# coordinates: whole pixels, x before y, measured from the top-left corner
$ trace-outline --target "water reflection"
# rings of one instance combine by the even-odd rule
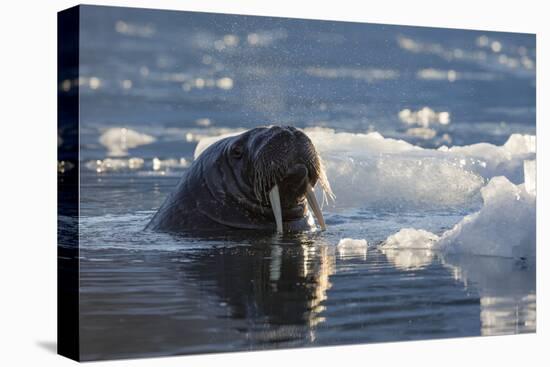
[[[520,259],[480,256],[450,255],[436,253],[429,249],[395,249],[380,247],[381,251],[395,268],[406,271],[411,271],[424,269],[434,262],[440,262],[449,269],[455,280],[463,283],[465,288],[469,291],[474,291],[479,294],[480,316],[480,335],[498,335],[531,332],[536,331],[536,292],[535,285],[536,271],[533,259]]]
[[[315,326],[325,321],[321,314],[324,309],[323,303],[327,298],[326,292],[331,286],[330,277],[334,272],[335,265],[334,248],[330,245],[319,241],[315,243],[304,235],[279,239],[259,239],[228,247],[207,249],[199,252],[191,257],[191,266],[183,269],[193,280],[213,284],[212,290],[231,310],[229,318],[249,320],[247,330],[242,330],[256,341],[293,340],[297,339],[314,341],[315,337]]]
[[[536,328],[536,268],[533,259],[519,259],[477,256],[447,256],[443,257],[442,262],[451,269],[456,280],[462,281],[466,287],[473,288],[479,292],[480,300],[481,335],[493,335],[510,334],[526,332],[534,332]]]
[[[429,249],[403,249],[381,248],[382,253],[384,254],[390,263],[392,263],[395,268],[402,270],[419,270],[424,268],[434,261],[434,252]]]
[[[384,249],[361,240],[339,239],[326,232],[280,237],[268,234],[251,238],[249,233],[240,237],[227,235],[185,239],[145,232],[156,247],[124,249],[109,247],[84,247],[80,253],[80,330],[84,359],[95,359],[258,349],[404,340],[483,335],[509,334],[534,331],[536,318],[535,269],[526,261],[499,258],[446,256],[435,251]]]

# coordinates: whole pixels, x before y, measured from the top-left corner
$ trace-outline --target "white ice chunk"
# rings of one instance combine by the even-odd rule
[[[315,128],[304,130],[311,139],[324,160],[327,174],[335,194],[338,199],[335,204],[338,208],[377,206],[386,207],[463,207],[478,199],[479,190],[492,177],[503,175],[515,183],[524,182],[523,160],[535,158],[534,144],[535,136],[515,134],[502,146],[484,143],[467,146],[435,149],[424,149],[401,140],[385,138],[378,133],[360,134],[338,133],[331,129]]]
[[[466,216],[451,229],[443,233],[440,237],[428,231],[406,228],[388,237],[380,246],[382,250],[393,249],[401,250],[420,249],[430,249],[439,250],[448,254],[463,254],[506,257],[513,258],[531,258],[535,256],[536,238],[536,227],[535,192],[526,190],[529,185],[515,185],[506,178],[501,176],[492,179],[481,191],[483,206],[479,211]],[[525,177],[530,177],[531,173],[527,173]]]
[[[364,248],[368,246],[368,243],[366,239],[358,239],[346,238],[342,238],[339,242],[337,246],[339,248]]]
[[[483,185],[483,178],[449,161],[427,157],[419,157],[403,155],[386,156],[342,157],[326,157],[324,161],[330,183],[337,199],[334,204],[338,208],[368,207],[403,208],[420,207],[424,208],[454,206],[463,206],[469,204]]]
[[[367,256],[368,243],[366,239],[341,238],[337,246],[337,251],[340,258],[360,258],[365,260]]]
[[[432,249],[439,239],[437,235],[427,231],[410,228],[403,228],[398,232],[388,237],[379,247],[392,264],[399,269],[410,270],[420,269],[431,263],[434,255]]]
[[[380,247],[386,249],[432,249],[435,243],[439,240],[438,236],[428,231],[420,229],[421,230],[410,228],[403,228],[398,232],[388,237]]]
[[[187,159],[183,158],[177,159],[173,158],[163,159],[156,157],[152,159],[152,167],[154,171],[167,170],[165,169],[176,168],[185,168],[189,167],[190,163]]]
[[[361,133],[352,133],[342,132],[336,133],[334,129],[314,127],[316,128],[306,128],[304,131],[313,142],[316,148],[320,153],[324,152],[328,153],[339,152],[357,152],[362,154],[367,153],[379,154],[382,153],[393,153],[415,151],[420,151],[422,148],[401,140],[385,138],[378,132],[373,132],[365,134]]]
[[[107,148],[109,156],[124,156],[128,155],[128,149],[135,148],[139,146],[145,145],[153,143],[156,139],[152,136],[142,133],[140,133],[134,130],[126,128],[109,128],[100,136],[99,140],[100,144]]]
[[[504,145],[498,146],[487,143],[481,143],[465,146],[458,146],[449,148],[447,152],[452,154],[459,155],[468,158],[466,164],[465,168],[477,173],[484,177],[489,179],[496,176],[505,176],[511,181],[517,184],[524,181],[523,161],[526,159],[533,159],[535,156],[536,140],[535,136],[530,135],[512,134]],[[440,148],[440,151],[444,150]]]
[[[528,193],[532,195],[536,195],[536,160],[525,160],[524,163],[525,188]]]
[[[503,148],[511,154],[512,156],[517,155],[527,154],[536,152],[536,136],[530,135],[512,134],[504,145]]]
[[[95,160],[89,161],[85,163],[86,168],[101,173],[113,171],[126,170],[136,170],[141,169],[144,165],[145,161],[141,158],[137,157],[133,157],[128,159],[122,158],[106,158],[102,160]]]
[[[480,211],[467,216],[451,229],[443,234],[438,244],[444,251],[454,253],[465,253],[477,255],[512,257],[531,257],[535,255],[536,218],[535,207],[535,199],[533,195],[527,193],[522,185],[515,185],[504,177],[494,177],[481,191],[484,203]]]

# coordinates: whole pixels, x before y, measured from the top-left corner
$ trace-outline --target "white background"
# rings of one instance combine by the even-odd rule
[[[63,366],[75,363],[55,354],[56,328],[56,151],[57,143],[56,118],[56,12],[77,4],[73,1],[49,0],[32,2],[11,0],[2,2],[0,16],[0,266],[1,275],[0,305],[0,366]],[[220,366],[295,365],[300,364],[308,366],[353,364],[390,366],[397,365],[415,366],[544,365],[549,362],[548,271],[546,267],[550,260],[548,248],[548,198],[545,190],[548,164],[548,109],[544,102],[550,101],[548,71],[549,66],[550,12],[544,7],[545,1],[500,1],[464,0],[446,1],[402,0],[357,1],[340,0],[321,3],[317,1],[271,1],[157,0],[109,1],[87,1],[91,4],[115,5],[338,20],[537,33],[537,119],[538,163],[537,334],[497,337],[483,337],[429,341],[244,353],[102,362],[105,366]]]

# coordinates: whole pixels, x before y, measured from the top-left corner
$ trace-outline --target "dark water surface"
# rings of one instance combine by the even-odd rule
[[[503,144],[512,133],[535,134],[535,39],[534,35],[200,14],[106,8],[84,7],[81,20],[81,79],[64,81],[60,87],[69,94],[80,84],[80,240],[80,289],[81,351],[85,360],[163,355],[519,333],[536,331],[535,263],[521,259],[448,255],[429,250],[382,250],[379,243],[404,227],[421,228],[440,234],[481,206],[478,192],[449,200],[412,190],[405,201],[394,195],[385,201],[383,185],[377,188],[377,201],[368,201],[369,195],[353,197],[364,182],[336,182],[336,187],[347,187],[338,207],[324,207],[328,231],[281,236],[251,232],[179,236],[143,231],[145,225],[188,167],[198,142],[203,138],[265,124],[290,124],[301,128],[320,127],[353,133],[380,132],[383,136],[401,139],[425,148],[480,143]],[[368,246],[338,247],[342,238],[367,239]],[[442,180],[438,191],[449,190],[442,171],[425,185]],[[70,139],[70,134],[60,130],[60,139]],[[366,169],[380,161],[363,162]]]
[[[376,249],[356,254],[339,253],[330,243],[323,244],[323,238],[298,238],[279,239],[265,238],[251,239],[233,244],[226,239],[205,241],[201,238],[199,248],[168,251],[158,250],[81,250],[81,301],[82,343],[84,355],[89,359],[262,349],[281,347],[294,347],[483,335],[493,335],[534,331],[535,324],[534,271],[522,268],[511,259],[462,259],[448,262],[438,256],[430,257],[412,250],[405,254],[385,254]],[[460,279],[455,273],[461,271],[461,266],[472,267],[479,279]],[[391,256],[419,257],[412,266],[406,260],[402,263]],[[520,275],[520,284],[508,285],[507,278]],[[479,266],[496,268],[497,274],[488,273]],[[421,261],[422,266],[414,266],[416,261]]]

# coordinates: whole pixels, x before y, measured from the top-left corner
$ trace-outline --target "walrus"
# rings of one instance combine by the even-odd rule
[[[239,135],[225,138],[213,143],[198,156],[182,177],[174,191],[169,195],[145,228],[159,231],[178,232],[203,231],[231,229],[265,230],[281,232],[309,230],[316,227],[314,217],[323,231],[326,227],[322,212],[314,193],[314,186],[319,183],[325,195],[333,196],[321,159],[312,142],[303,132],[291,126],[256,127]],[[306,203],[310,206],[313,216],[309,212]]]

